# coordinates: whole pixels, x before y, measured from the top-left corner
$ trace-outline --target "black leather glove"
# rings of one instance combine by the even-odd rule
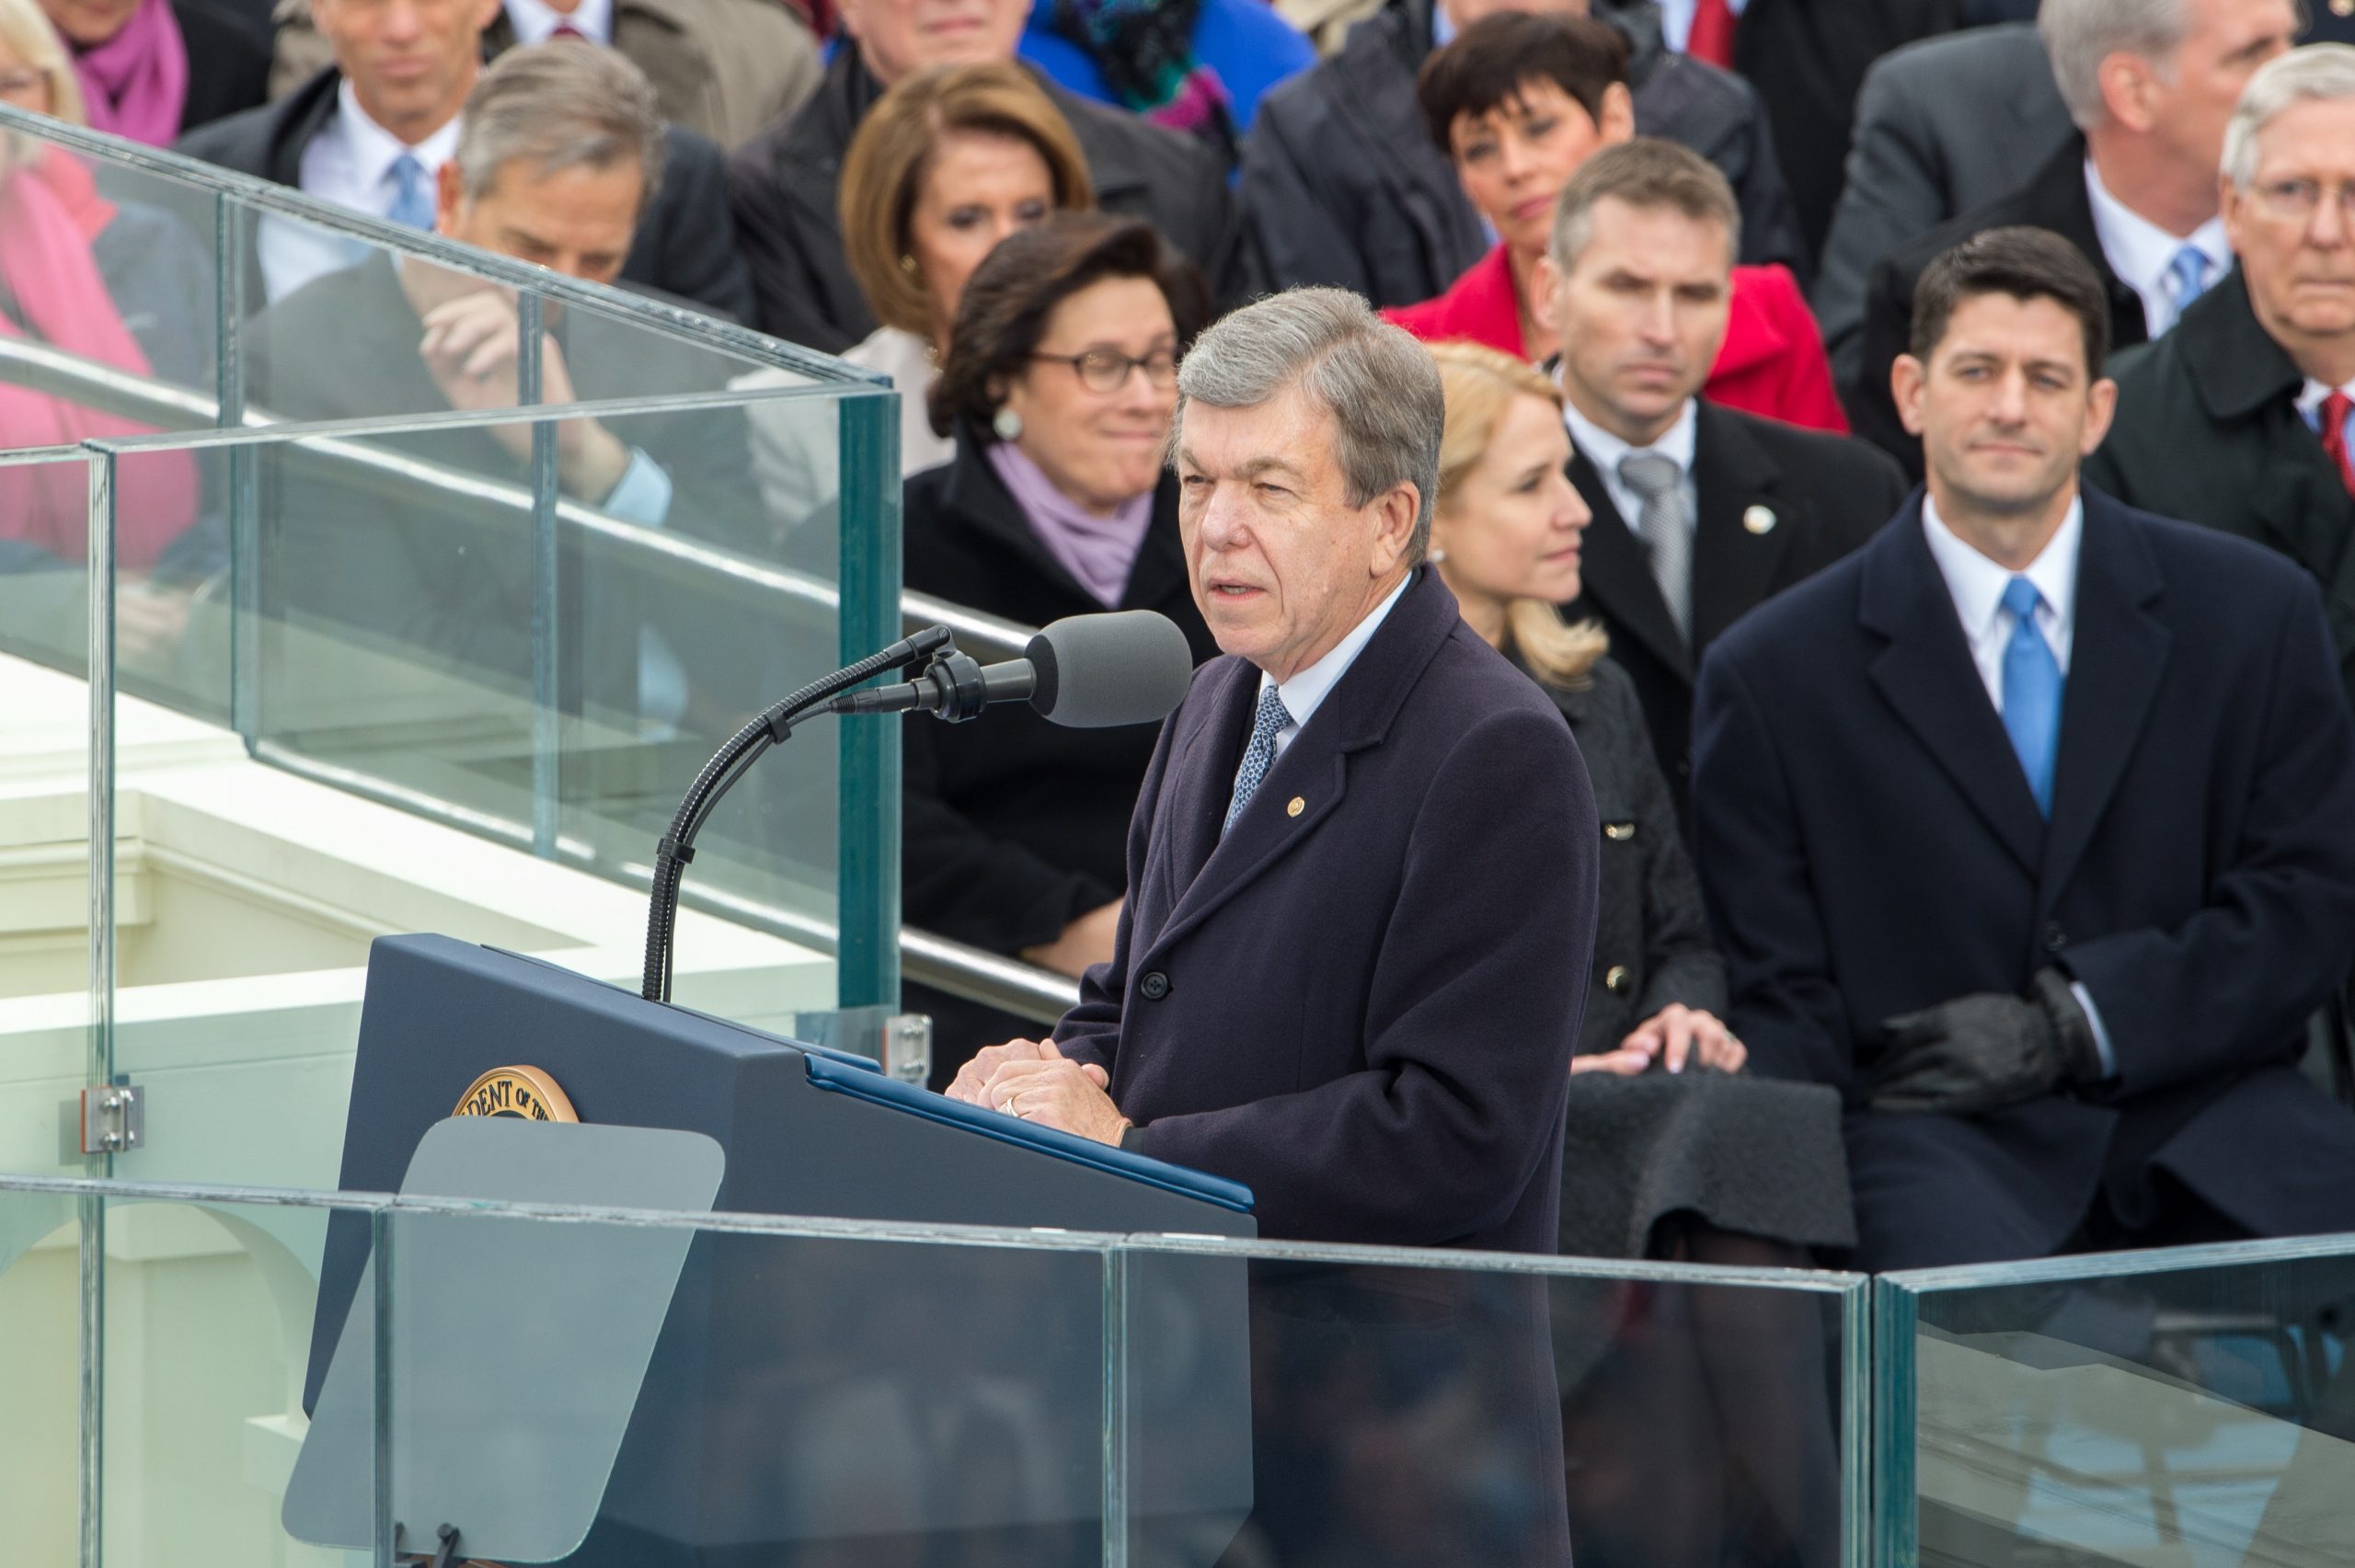
[[[2091,1082],[2102,1074],[2091,1023],[2061,970],[2048,967],[2035,974],[2027,998],[1988,993],[1970,995],[1888,1020],[1882,1026],[1887,1047],[1870,1072],[1870,1104],[1875,1110],[1970,1116],[2039,1097],[2068,1080]]]

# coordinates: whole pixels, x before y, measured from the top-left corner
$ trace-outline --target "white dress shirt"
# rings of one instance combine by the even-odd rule
[[[1617,466],[1623,458],[1639,451],[1667,457],[1679,465],[1688,525],[1697,522],[1697,490],[1693,474],[1697,428],[1694,399],[1687,398],[1674,423],[1650,446],[1638,449],[1589,419],[1566,399],[1564,405],[1565,424],[1575,446],[1595,468],[1623,523],[1640,539],[1642,497],[1620,479]]]
[[[2295,401],[2296,411],[2310,428],[2320,432],[2322,405],[2330,393],[2337,391],[2355,398],[2355,381],[2335,389],[2309,376]],[[2350,425],[2355,425],[2355,413],[2349,413]]]
[[[1670,49],[1679,52],[1685,51],[1696,8],[1696,0],[1659,0],[1664,42]],[[1728,0],[1728,8],[1738,21],[1745,10],[1748,0]]]
[[[504,9],[520,46],[534,45],[547,40],[566,23],[590,40],[608,45],[612,42],[614,0],[582,0],[570,15],[562,14],[539,0],[503,0]]]
[[[2062,524],[2039,555],[2017,575],[1958,537],[1940,519],[1934,499],[1924,494],[1922,519],[1926,544],[1948,589],[1982,681],[1999,717],[2003,708],[2003,658],[2016,618],[2000,601],[2013,575],[2026,576],[2042,600],[2034,612],[2037,625],[2064,677],[2069,670],[2074,635],[2075,586],[2083,532],[2083,498],[2074,498]],[[2091,1024],[2105,1077],[2115,1076],[2115,1054],[2095,1001],[2084,983],[2072,981],[2072,991]]]
[[[2187,245],[2195,246],[2209,262],[2204,285],[2211,288],[2229,272],[2234,259],[2221,217],[2211,218],[2188,236],[2177,236],[2128,208],[2106,188],[2089,157],[2084,168],[2096,233],[2105,257],[2116,275],[2134,290],[2142,302],[2148,337],[2157,338],[2175,325],[2182,308],[2169,270],[2177,253]]]
[[[413,156],[420,166],[430,191],[442,166],[454,155],[460,130],[456,117],[413,147],[373,121],[361,107],[348,79],[339,86],[337,109],[301,153],[299,189],[326,200],[382,218],[389,216],[399,190],[393,166],[404,153]],[[272,217],[263,219],[257,237],[258,256],[269,298],[274,302],[320,275],[359,263],[368,253],[367,246],[304,225]]]
[[[1281,757],[1351,665],[1414,578],[1413,572],[1320,659],[1279,683],[1263,670],[1253,711],[1271,685],[1278,691],[1291,719],[1278,733],[1274,742],[1276,757]]]

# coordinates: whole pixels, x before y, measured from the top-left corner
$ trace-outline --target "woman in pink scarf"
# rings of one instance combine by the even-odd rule
[[[69,47],[90,128],[152,145],[167,146],[186,131],[217,117],[262,103],[267,83],[268,48],[242,24],[205,8],[201,0],[41,0],[42,7]]]

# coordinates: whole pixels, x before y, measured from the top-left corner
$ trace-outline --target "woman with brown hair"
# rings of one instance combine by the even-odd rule
[[[890,374],[902,395],[902,473],[912,474],[949,460],[951,445],[930,423],[925,403],[966,283],[985,256],[1006,235],[1039,224],[1055,212],[1089,210],[1095,203],[1085,158],[1067,121],[1026,73],[1013,64],[994,63],[922,71],[889,91],[862,122],[844,158],[837,198],[846,261],[881,326],[842,356],[851,363]]]
[[[1813,1248],[1854,1244],[1837,1094],[1822,1086],[1753,1079],[1742,1071],[1747,1053],[1721,1021],[1728,988],[1673,807],[1631,680],[1611,658],[1599,624],[1565,624],[1555,606],[1580,594],[1580,538],[1591,515],[1565,475],[1570,451],[1558,389],[1533,366],[1495,349],[1460,341],[1433,347],[1447,401],[1430,554],[1469,624],[1547,690],[1569,722],[1587,766],[1602,832],[1596,948],[1567,1106],[1559,1245],[1563,1253],[1804,1267]],[[1689,1288],[1553,1293],[1572,1536],[1580,1564],[1828,1563],[1840,1538],[1821,1321],[1756,1293]]]
[[[1217,651],[1192,601],[1164,451],[1177,401],[1176,361],[1207,315],[1207,290],[1199,273],[1142,221],[1065,212],[1004,240],[967,283],[930,405],[935,429],[954,438],[954,461],[910,479],[903,499],[905,586],[1030,625],[1109,609],[1157,610],[1184,628],[1199,662]],[[979,727],[921,725],[904,728],[903,915],[909,924],[1074,976],[1109,957],[1124,884],[1128,821],[1156,738],[1153,727],[1068,730],[1018,708]],[[935,1080],[945,1084],[978,1047],[1036,1030],[1034,1024],[946,997],[923,996],[936,1021]]]

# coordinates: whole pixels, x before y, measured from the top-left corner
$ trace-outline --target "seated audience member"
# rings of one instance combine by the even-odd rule
[[[1558,371],[1574,454],[1568,474],[1595,516],[1583,540],[1582,596],[1571,609],[1600,620],[1641,699],[1655,749],[1683,814],[1694,671],[1717,637],[1754,606],[1859,547],[1895,509],[1905,488],[1893,463],[1863,443],[1757,418],[1708,400],[1704,378],[1729,326],[1733,209],[1729,189],[1713,166],[1675,144],[1642,140],[1597,152],[1564,189],[1553,217],[1549,276],[1557,280],[1550,312],[1567,344]]]
[[[837,353],[865,338],[878,325],[847,263],[836,189],[851,137],[885,90],[920,70],[940,65],[1012,62],[1027,12],[1025,0],[974,0],[952,26],[936,25],[928,0],[846,0],[840,9],[844,32],[817,95],[797,113],[774,122],[736,152],[728,164],[729,189],[758,302],[754,325],[777,338]],[[1221,165],[1193,140],[1042,82],[1042,88],[1071,127],[1086,157],[1097,203],[1109,212],[1144,219],[1204,270],[1222,302],[1235,303],[1251,292],[1252,273]]]
[[[1482,258],[1494,241],[1457,178],[1449,146],[1429,139],[1415,92],[1416,72],[1433,50],[1503,6],[1498,0],[1393,0],[1354,29],[1345,48],[1304,75],[1269,93],[1246,141],[1239,194],[1247,224],[1274,281],[1350,287],[1381,306],[1407,305],[1437,295]],[[1772,144],[1752,89],[1739,78],[1662,45],[1658,9],[1648,0],[1522,0],[1510,8],[1575,17],[1592,16],[1622,33],[1631,51],[1626,71],[1637,132],[1680,142],[1719,165],[1741,198],[1743,261],[1802,267],[1805,258]]]
[[[2073,245],[2045,231],[2007,228],[1972,237],[1925,270],[1896,391],[1928,459],[1928,488],[1864,550],[1759,610],[1719,641],[1702,669],[1694,721],[1697,861],[1734,990],[1733,1022],[1760,1070],[1840,1087],[1860,1240],[1854,1265],[1873,1271],[2355,1228],[2355,1119],[2298,1070],[2307,1016],[2341,979],[2355,938],[2355,733],[2315,589],[2292,564],[2249,543],[2135,510],[2078,484],[2078,462],[2103,436],[2116,388],[2101,378],[2108,318],[2099,278]]]
[[[1844,389],[1855,430],[1895,456],[1916,480],[1923,474],[1920,441],[1902,425],[1890,392],[1890,365],[1907,349],[1916,281],[1928,262],[1974,233],[2015,224],[2047,228],[2077,246],[2095,268],[2108,304],[2110,342],[2121,347],[2159,336],[2232,266],[2230,250],[2218,217],[2217,172],[2225,122],[2252,72],[2288,48],[2298,20],[2294,0],[2048,0],[2038,21],[2062,97],[2081,132],[2014,194],[1942,224],[1876,262],[1867,293],[1854,381]]]
[[[334,49],[334,62],[290,97],[221,121],[181,140],[178,150],[200,159],[310,193],[334,203],[422,229],[434,227],[437,181],[462,134],[461,112],[481,72],[481,29],[498,12],[498,0],[312,0],[312,16]],[[618,282],[741,320],[750,315],[751,293],[724,200],[719,154],[707,141],[675,126],[664,131],[663,179],[633,237]],[[255,235],[248,301],[280,300],[321,274],[351,265],[366,250],[304,226],[265,219]]]
[[[1033,0],[1020,47],[1021,57],[1070,92],[1139,113],[1148,120],[1203,140],[1230,171],[1238,162],[1241,137],[1249,132],[1264,94],[1315,64],[1315,52],[1306,38],[1265,0],[1192,0],[1192,4],[1139,3],[1135,0]]]
[[[167,146],[184,132],[263,103],[268,81],[269,50],[266,40],[236,16],[214,9],[204,0],[42,0],[42,8],[71,52],[89,127],[155,146]]]
[[[1539,362],[1556,353],[1561,339],[1546,305],[1550,286],[1544,262],[1560,187],[1597,148],[1625,142],[1632,133],[1619,35],[1591,20],[1506,14],[1486,18],[1427,62],[1419,85],[1429,135],[1450,148],[1465,189],[1499,235],[1499,243],[1444,293],[1426,303],[1384,313],[1426,342],[1465,338]],[[1779,267],[1735,269],[1731,318],[1706,391],[1717,402],[1801,424],[1840,431],[1845,425],[1813,323],[1791,275]],[[1739,245],[1738,212],[1727,240]]]
[[[1871,269],[1877,260],[1946,221],[2011,195],[2022,170],[2042,167],[2075,133],[2039,33],[2025,21],[1928,39],[1895,51],[1871,65],[1857,98],[1854,140],[1810,295],[1837,380],[1853,385],[1863,349],[1858,337]]]
[[[2131,505],[2157,509],[2261,543],[2296,560],[2320,585],[2339,662],[2355,688],[2355,469],[2348,444],[2355,411],[2355,47],[2310,44],[2265,66],[2251,81],[2225,133],[2223,219],[2240,266],[2186,312],[2177,332],[2116,361],[2119,408],[2108,438],[2085,465],[2085,482]]]
[[[481,36],[485,55],[494,60],[508,49],[565,36],[613,47],[646,72],[664,118],[730,151],[771,120],[798,109],[813,92],[821,72],[818,46],[801,12],[783,0],[506,0]],[[293,92],[333,63],[332,49],[311,20],[309,0],[278,0],[270,97],[277,99]]]
[[[103,198],[87,166],[69,152],[13,132],[0,132],[0,338],[44,344],[114,369],[204,391],[212,368],[203,348],[213,310],[207,253],[170,213]],[[41,586],[8,581],[0,621],[12,647],[81,659],[89,509],[88,476],[82,464],[42,463],[0,468],[0,581],[28,573],[58,574]],[[166,588],[208,574],[218,563],[191,532],[200,501],[196,463],[185,453],[158,453],[121,464],[117,475],[118,612],[124,651],[175,635],[182,616]],[[34,0],[0,0],[0,103],[78,124],[84,108],[78,83],[57,35]],[[0,450],[15,451],[150,433],[152,428],[26,385],[0,383]]]
[[[1028,625],[1112,609],[1154,609],[1185,629],[1198,662],[1217,653],[1191,596],[1177,521],[1178,488],[1163,460],[1176,396],[1176,361],[1208,313],[1200,274],[1140,221],[1072,212],[1009,236],[982,262],[966,289],[930,406],[936,428],[955,434],[955,459],[908,482],[903,504],[906,586]],[[913,925],[1075,977],[1110,958],[1125,882],[1129,818],[1157,737],[1154,726],[1075,730],[1014,710],[982,727],[914,724],[904,729],[903,917]],[[911,1002],[935,1017],[935,1076],[944,1086],[979,1047],[1026,1031],[1018,1018],[927,992]]]
[[[461,134],[437,181],[437,233],[592,282],[611,283],[661,176],[665,132],[642,74],[616,53],[557,42],[511,51],[483,74],[467,101]],[[446,517],[398,500],[381,509],[350,506],[348,487],[262,508],[274,612],[454,664],[491,685],[529,682],[533,595],[529,554],[460,496]],[[246,327],[247,386],[254,403],[293,418],[337,419],[450,409],[485,413],[519,406],[519,325],[512,292],[428,262],[382,252],[315,280],[265,311]],[[752,514],[741,421],[701,411],[631,417],[621,430],[586,416],[553,423],[559,492],[642,528],[692,530],[723,542]],[[717,373],[691,350],[668,362],[642,333],[592,313],[557,311],[540,342],[541,403],[706,391]],[[383,438],[380,443],[480,477],[529,483],[534,426],[518,421]],[[684,678],[672,649],[641,645],[631,684],[599,694],[669,723],[682,716]],[[601,627],[598,647],[621,639]]]

